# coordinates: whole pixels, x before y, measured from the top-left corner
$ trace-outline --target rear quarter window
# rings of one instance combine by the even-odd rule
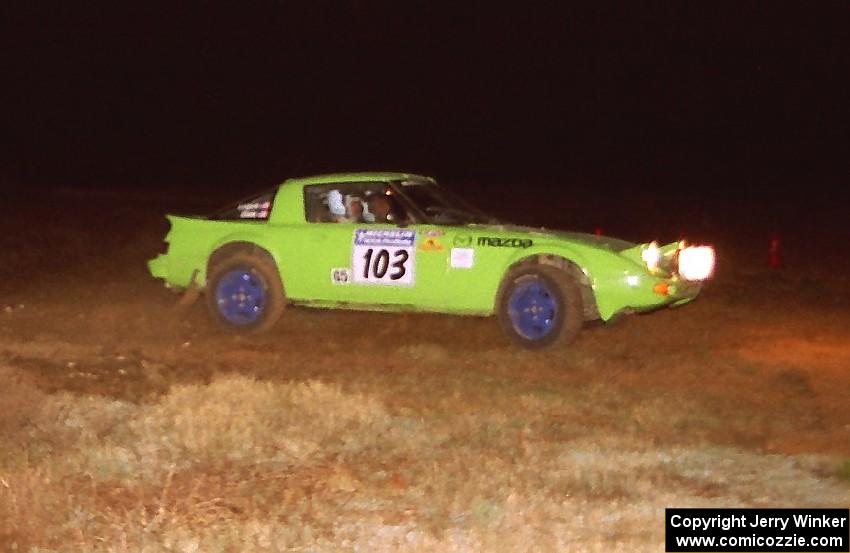
[[[263,221],[268,219],[272,209],[277,189],[255,196],[253,196],[230,205],[212,214],[208,219],[219,220]]]

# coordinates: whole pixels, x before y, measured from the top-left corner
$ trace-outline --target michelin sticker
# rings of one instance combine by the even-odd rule
[[[415,249],[416,231],[403,229],[355,229],[352,262],[352,275],[354,283],[386,285],[413,285],[415,281]]]
[[[453,268],[468,269],[474,267],[474,249],[470,248],[452,248],[450,256],[450,266]]]

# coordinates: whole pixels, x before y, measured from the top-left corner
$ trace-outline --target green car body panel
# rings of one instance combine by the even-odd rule
[[[500,286],[509,269],[530,258],[575,271],[585,287],[593,310],[586,317],[608,320],[621,312],[646,310],[688,302],[697,296],[702,283],[684,281],[674,271],[650,270],[640,255],[647,246],[599,236],[497,224],[443,225],[415,222],[405,225],[326,222],[308,222],[305,209],[305,186],[339,183],[359,183],[415,181],[436,185],[431,178],[405,173],[341,173],[287,180],[277,188],[267,220],[216,220],[208,218],[167,215],[172,227],[164,240],[169,244],[168,251],[147,262],[151,274],[177,289],[194,285],[204,289],[210,257],[230,245],[251,245],[264,249],[274,260],[289,302],[320,307],[383,310],[409,310],[492,316],[496,310]],[[366,231],[368,237],[378,231],[399,232],[409,240],[409,282],[398,286],[356,282],[350,278],[362,249],[357,252],[358,232]],[[661,252],[669,258],[680,245],[673,243],[661,247]],[[342,271],[346,279],[334,279],[334,271]],[[664,285],[665,294],[658,293],[657,286]]]

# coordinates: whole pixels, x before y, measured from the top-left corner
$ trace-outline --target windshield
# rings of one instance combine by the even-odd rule
[[[431,182],[419,181],[404,181],[396,184],[399,190],[405,199],[409,201],[416,210],[423,214],[427,221],[434,224],[459,225],[480,223],[481,224],[495,224],[496,220],[448,190]]]

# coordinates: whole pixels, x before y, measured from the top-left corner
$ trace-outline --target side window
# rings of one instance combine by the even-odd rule
[[[305,217],[308,222],[315,223],[333,222],[333,218],[329,210],[328,195],[328,188],[324,185],[311,185],[304,187],[304,195]]]
[[[339,183],[305,186],[304,191],[305,214],[307,222],[316,223],[324,223],[393,224],[406,221],[406,212],[391,194],[392,190],[384,182],[366,182],[364,183]]]

